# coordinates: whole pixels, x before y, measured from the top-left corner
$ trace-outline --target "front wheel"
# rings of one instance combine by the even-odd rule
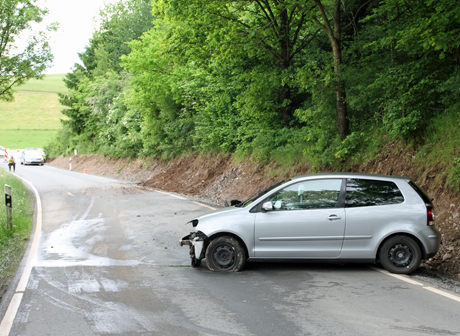
[[[194,267],[199,267],[201,263],[201,260],[196,258],[197,257],[192,257],[191,260],[191,266]]]
[[[415,240],[407,236],[400,235],[392,237],[385,242],[380,249],[380,261],[383,267],[389,272],[399,274],[409,274],[415,271],[419,267],[421,260],[421,251],[419,246]]]
[[[235,272],[241,271],[244,268],[247,258],[245,250],[241,245],[237,239],[229,236],[223,236],[215,239],[210,242],[206,250],[206,261],[208,268],[212,271]]]

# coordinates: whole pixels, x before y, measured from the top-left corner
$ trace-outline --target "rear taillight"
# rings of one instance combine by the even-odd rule
[[[427,224],[428,226],[432,226],[435,225],[435,219],[434,210],[432,206],[427,206]]]

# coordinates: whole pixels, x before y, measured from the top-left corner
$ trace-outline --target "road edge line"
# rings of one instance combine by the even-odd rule
[[[420,286],[424,289],[428,290],[432,292],[450,299],[456,301],[460,302],[460,296],[456,293],[452,294],[445,291],[446,290],[441,290],[427,285],[421,282],[414,280],[412,280],[409,276],[400,274],[394,274],[382,269],[372,266],[368,267],[372,269],[379,272],[393,277],[411,284]],[[453,295],[456,294],[458,295]]]
[[[30,276],[32,269],[33,262],[36,256],[42,228],[42,208],[41,199],[37,190],[32,183],[21,177],[15,174],[14,175],[22,180],[30,186],[34,192],[37,204],[36,225],[31,247],[26,264],[15,292],[11,299],[6,312],[0,324],[0,336],[8,336],[11,330],[15,318],[19,309],[20,304]]]

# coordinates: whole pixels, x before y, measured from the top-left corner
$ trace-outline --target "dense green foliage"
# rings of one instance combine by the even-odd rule
[[[142,149],[142,142],[140,132],[141,115],[136,109],[128,108],[125,99],[128,86],[128,74],[122,70],[120,56],[130,53],[130,48],[127,43],[140,37],[142,33],[151,28],[153,19],[149,0],[131,0],[112,4],[106,4],[100,13],[101,24],[99,30],[95,31],[84,52],[79,55],[83,65],[76,64],[73,72],[67,74],[64,80],[69,90],[69,94],[60,94],[60,103],[67,107],[63,112],[68,118],[63,121],[63,127],[55,142],[49,146],[48,150],[51,155],[72,152],[74,148],[78,148],[80,153],[95,151],[99,150],[116,156],[129,155],[136,156]]]
[[[64,112],[69,118],[55,143],[47,149],[56,156],[79,147],[80,152],[97,152],[114,156],[159,156],[167,158],[189,151],[221,151],[253,156],[259,160],[302,161],[316,167],[353,160],[365,149],[377,148],[392,139],[402,138],[413,143],[422,143],[436,119],[458,114],[460,99],[460,8],[454,0],[422,0],[415,2],[407,0],[285,0],[211,1],[185,0],[126,0],[101,10],[102,25],[80,57],[84,65],[67,74],[68,95],[62,96],[61,102],[69,108]]]
[[[48,43],[49,37],[46,32],[36,32],[28,38],[26,47],[20,48],[15,44],[20,38],[24,38],[26,32],[30,30],[33,23],[42,21],[43,16],[47,14],[47,10],[42,9],[36,5],[37,0],[2,0],[0,3],[0,100],[10,101],[14,99],[12,91],[14,86],[22,84],[32,78],[38,79],[46,68],[50,67],[53,58],[50,47]],[[56,25],[52,25],[46,29],[51,31],[56,29]]]

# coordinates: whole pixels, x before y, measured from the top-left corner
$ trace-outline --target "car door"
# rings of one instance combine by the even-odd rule
[[[343,242],[345,226],[345,214],[343,203],[339,200],[343,183],[343,179],[319,179],[304,181],[292,184],[273,194],[263,202],[271,202],[273,211],[261,211],[256,214],[255,229],[254,253],[256,258],[333,258],[339,256]]]

